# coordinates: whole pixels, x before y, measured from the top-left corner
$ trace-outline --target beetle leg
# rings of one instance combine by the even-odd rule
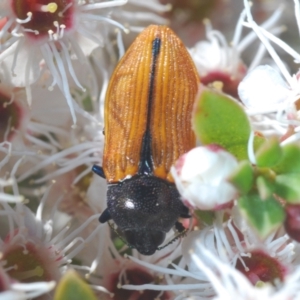
[[[191,218],[191,215],[188,213],[181,213],[180,216],[182,218]]]
[[[180,217],[183,218],[191,218],[191,216],[189,212],[189,209],[185,206],[182,204],[181,210],[180,213]]]
[[[106,178],[102,167],[97,165],[93,165],[92,170],[92,171],[101,177],[105,179]]]
[[[99,222],[102,223],[104,223],[112,219],[112,218],[107,208],[103,211],[103,212],[99,218]]]
[[[185,227],[182,225],[183,224],[178,221],[176,221],[175,226],[176,230],[181,233],[182,232],[185,230]]]

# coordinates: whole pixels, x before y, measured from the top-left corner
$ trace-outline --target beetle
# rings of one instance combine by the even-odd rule
[[[106,95],[104,113],[105,142],[102,167],[94,165],[93,171],[107,180],[108,185],[107,198],[107,208],[101,215],[99,219],[102,224],[112,219],[124,235],[129,245],[145,255],[152,255],[163,242],[168,231],[174,226],[181,232],[185,227],[178,221],[179,217],[190,218],[188,208],[183,205],[170,172],[171,165],[184,153],[195,147],[195,136],[191,126],[191,115],[199,84],[199,78],[193,62],[186,48],[177,36],[167,26],[150,25],[134,41],[117,66],[110,80]]]

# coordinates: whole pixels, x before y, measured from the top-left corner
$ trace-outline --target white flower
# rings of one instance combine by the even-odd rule
[[[103,27],[95,26],[104,21],[126,30],[123,26],[107,17],[99,15],[99,9],[108,8],[125,4],[128,0],[119,0],[103,2],[97,1],[89,2],[78,0],[54,1],[44,5],[26,0],[0,1],[0,18],[5,18],[6,22],[0,31],[1,50],[0,59],[2,70],[2,77],[9,78],[15,86],[26,88],[28,101],[31,105],[32,97],[30,85],[37,80],[40,75],[41,71],[49,70],[53,78],[52,82],[49,86],[50,91],[57,84],[64,95],[70,108],[74,124],[76,120],[73,100],[69,89],[69,76],[81,90],[86,90],[79,81],[75,73],[72,61],[77,58],[84,68],[88,63],[86,56],[99,45],[103,45]]]
[[[256,34],[274,61],[280,73],[268,66],[261,66],[253,71],[241,84],[239,88],[240,97],[245,104],[250,107],[246,111],[249,116],[254,116],[254,129],[258,130],[267,135],[274,134],[281,136],[286,133],[283,144],[295,141],[299,139],[300,119],[300,115],[296,105],[300,97],[300,92],[299,73],[291,75],[286,66],[274,49],[270,41],[276,44],[294,58],[295,62],[300,62],[300,55],[286,43],[256,24],[252,17],[248,1],[244,0],[244,3],[248,21],[244,25],[251,28]],[[294,0],[295,6],[295,14],[300,29],[300,13],[298,0]],[[292,128],[291,133],[287,132]]]
[[[185,154],[176,162],[175,167],[172,167],[171,172],[179,192],[183,198],[183,202],[189,206],[195,207],[199,209],[206,210],[217,209],[231,201],[237,196],[237,190],[226,180],[237,166],[237,161],[232,155],[221,148],[222,147],[210,145],[205,147],[197,147]]]
[[[245,10],[241,14],[236,26],[233,40],[229,43],[227,42],[225,37],[221,32],[214,30],[208,20],[205,21],[207,41],[200,41],[192,48],[189,51],[194,61],[201,79],[201,82],[205,85],[213,84],[213,82],[218,81],[223,82],[223,91],[228,94],[236,98],[238,97],[237,90],[237,86],[246,74],[247,68],[241,58],[243,51],[247,49],[256,38],[252,31],[241,40],[243,22],[246,14]],[[264,28],[268,29],[272,28],[272,33],[273,32],[277,34],[283,30],[279,27],[271,28],[277,23],[282,11],[282,7],[279,8],[270,18],[261,25]],[[265,52],[264,47],[260,47],[252,60],[249,70],[255,67],[261,60]]]
[[[295,257],[295,243],[290,241],[286,234],[277,232],[270,235],[263,241],[258,238],[254,230],[240,217],[236,215],[235,220],[241,219],[237,225],[230,219],[223,223],[223,213],[217,213],[213,226],[207,227],[201,230],[197,230],[189,233],[182,243],[182,251],[189,270],[192,272],[199,272],[191,259],[190,254],[191,248],[200,260],[205,260],[203,254],[197,246],[199,242],[214,255],[224,262],[234,267],[244,274],[254,285],[258,282],[273,282],[283,280],[288,273],[293,269],[293,260]],[[236,206],[231,213],[239,213]]]

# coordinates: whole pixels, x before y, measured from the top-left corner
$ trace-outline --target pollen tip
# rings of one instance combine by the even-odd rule
[[[53,13],[55,13],[58,7],[58,5],[54,2],[52,2],[48,4],[47,7],[48,12]]]
[[[210,24],[210,19],[206,18],[203,19],[203,24],[208,25],[206,24]]]
[[[165,8],[167,11],[171,11],[173,7],[172,4],[168,3],[169,4],[166,4]]]

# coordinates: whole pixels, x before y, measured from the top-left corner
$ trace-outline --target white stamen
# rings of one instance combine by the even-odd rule
[[[38,30],[34,30],[26,28],[23,28],[23,31],[26,32],[35,33],[33,34],[38,35],[39,33],[39,31]]]
[[[72,185],[75,185],[83,178],[88,174],[91,172],[91,168],[89,165],[88,168],[87,168],[78,175],[75,178],[72,183]]]
[[[70,242],[76,237],[78,236],[78,233],[85,229],[89,224],[100,217],[101,216],[97,214],[90,217],[79,227],[62,240],[59,241],[56,245],[57,248],[62,248]],[[98,226],[103,226],[105,225],[101,224],[97,226],[100,227]]]
[[[4,193],[0,192],[0,201],[3,201],[11,203],[19,203],[23,202],[25,198],[21,195],[17,196]]]
[[[16,22],[18,22],[20,24],[24,24],[30,22],[32,17],[32,12],[28,12],[27,14],[27,18],[23,20],[22,20],[18,18],[16,18]]]
[[[60,27],[60,33],[59,37],[60,39],[63,38],[64,34],[64,31],[66,27],[64,24],[61,24]]]
[[[121,6],[127,3],[129,1],[127,0],[117,0],[115,1],[110,1],[99,3],[85,4],[81,6],[80,7],[81,10],[84,11],[96,9],[100,9],[110,7]]]
[[[72,65],[68,51],[66,45],[62,42],[60,42],[60,44],[62,47],[63,51],[63,55],[67,63],[68,69],[76,85],[84,92],[87,90],[79,83],[79,82],[76,75]]]
[[[51,152],[55,152],[56,151],[56,147],[53,146],[48,144],[48,143],[43,141],[40,139],[29,134],[27,134],[25,135],[28,140],[29,141],[35,144],[36,145],[43,147],[45,149],[47,149],[51,151]]]
[[[51,281],[47,282],[43,282],[26,283],[14,283],[12,284],[12,288],[17,291],[26,292],[27,292],[26,295],[28,298],[35,298],[50,291],[54,288],[56,284],[55,281]]]
[[[267,39],[264,36],[261,32],[260,28],[254,21],[251,14],[249,2],[246,0],[244,0],[244,3],[247,15],[248,21],[250,25],[250,26],[255,32],[261,41],[265,46],[271,56],[277,65],[283,75],[287,81],[292,87],[293,85],[293,79],[290,75],[288,71],[278,55]]]
[[[53,38],[53,34],[54,34],[53,30],[49,29],[51,30],[48,30],[49,40],[51,41],[55,40]]]
[[[103,47],[104,44],[103,41],[102,37],[99,38],[90,33],[90,32],[83,27],[79,27],[77,30],[78,32],[84,36],[85,36],[92,41],[97,44],[101,47]]]
[[[22,181],[36,172],[40,169],[48,165],[49,165],[58,160],[66,157],[73,154],[76,154],[81,151],[90,150],[91,148],[91,144],[92,143],[88,142],[86,143],[82,143],[66,149],[60,152],[54,154],[47,158],[46,158],[41,162],[32,167],[31,169],[26,172],[25,172],[18,178],[18,182]]]
[[[58,16],[62,18],[64,13],[74,4],[72,2],[68,4],[63,10],[58,13]]]
[[[86,164],[95,164],[97,163],[99,159],[96,157],[85,157],[84,159],[80,160],[77,161],[72,164],[69,164],[65,167],[63,167],[38,179],[35,180],[35,183],[42,183],[48,180],[50,180],[56,177],[64,174],[70,171],[75,169],[80,166]],[[95,149],[92,150],[95,151]]]
[[[119,23],[109,18],[98,15],[88,14],[89,13],[85,13],[80,17],[84,20],[89,20],[104,21],[113,25],[121,29],[126,33],[129,33],[129,30]]]
[[[16,65],[19,52],[21,48],[24,44],[24,41],[20,40],[17,43],[14,53],[13,61],[11,67],[11,72],[12,76],[16,76],[15,72],[14,72]]]
[[[50,48],[56,60],[56,63],[58,67],[61,76],[62,86],[62,90],[69,106],[73,121],[74,124],[76,124],[76,120],[77,120],[74,109],[73,100],[70,93],[68,81],[64,66],[61,58],[58,52],[55,44],[49,43]]]
[[[103,287],[102,286],[89,284],[89,286],[93,289],[97,291],[99,291],[109,294],[109,295],[112,299],[114,296],[114,294],[110,292],[110,291]]]
[[[42,217],[43,209],[45,205],[45,203],[50,193],[51,189],[53,185],[49,185],[51,186],[48,186],[40,202],[40,205],[39,205],[35,215],[37,220],[42,221]]]
[[[32,122],[30,122],[28,126],[28,129],[30,129],[30,131],[38,133],[46,137],[53,146],[59,148],[57,149],[61,149],[62,147],[58,142],[58,141],[54,139],[53,135],[50,133],[54,133],[55,132],[48,128],[46,124],[44,128],[43,125],[45,124],[40,124]],[[56,132],[61,134],[61,133],[58,129]],[[67,135],[63,133],[65,137]],[[49,127],[52,128],[52,126]],[[46,130],[44,129],[47,128]],[[61,131],[63,131],[62,129]],[[55,131],[55,128],[54,129]]]
[[[243,26],[242,28],[243,24],[246,14],[246,12],[244,9],[241,13],[236,26],[232,42],[231,43],[232,47],[237,47],[238,43],[240,40],[242,32]]]
[[[122,39],[122,35],[120,30],[117,30],[117,44],[119,52],[119,61],[122,58],[125,53],[125,49],[124,44]]]
[[[167,12],[171,10],[172,8],[172,4],[169,3],[164,5],[165,4],[161,4],[158,2],[148,1],[150,2],[145,1],[135,0],[131,0],[130,3],[131,4],[135,4],[133,5],[144,7],[150,9],[159,13],[163,12]]]
[[[166,19],[157,15],[157,14],[149,12],[134,12],[122,11],[122,16],[127,19],[129,20],[133,20],[132,19],[136,21],[147,22],[147,21],[153,23],[164,24],[168,23]],[[132,28],[129,24],[130,30],[132,30]],[[143,27],[142,27],[143,29],[145,28]]]

